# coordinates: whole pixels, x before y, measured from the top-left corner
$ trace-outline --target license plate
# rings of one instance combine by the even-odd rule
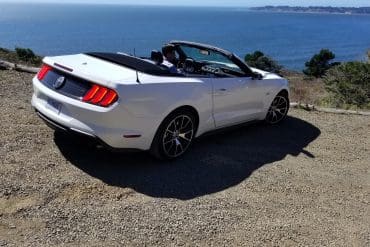
[[[61,103],[52,99],[49,98],[47,101],[46,108],[47,108],[52,111],[58,114],[60,113],[61,105]]]

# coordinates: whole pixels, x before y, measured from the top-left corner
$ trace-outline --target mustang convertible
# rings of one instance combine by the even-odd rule
[[[175,48],[177,60],[178,73],[171,73],[168,67],[164,66],[161,52],[153,50],[150,57],[139,57],[121,53],[91,53],[51,57],[45,57],[43,66],[33,81],[34,93],[31,102],[37,113],[49,126],[57,129],[80,134],[91,137],[108,147],[119,149],[149,150],[152,154],[161,159],[171,159],[179,157],[186,152],[195,137],[214,130],[255,120],[264,120],[270,124],[277,124],[285,118],[289,109],[289,92],[287,80],[277,75],[250,67],[234,54],[213,46],[184,41],[173,41],[169,43]]]

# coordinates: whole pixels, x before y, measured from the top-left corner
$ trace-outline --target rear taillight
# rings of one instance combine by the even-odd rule
[[[84,96],[82,99],[85,102],[105,107],[107,107],[117,101],[118,97],[117,93],[113,90],[100,85],[94,84],[93,85],[90,89]]]
[[[51,69],[53,68],[48,65],[44,64],[41,69],[38,73],[37,76],[38,80],[41,80],[39,81],[43,80],[47,73],[51,70],[53,70]]]

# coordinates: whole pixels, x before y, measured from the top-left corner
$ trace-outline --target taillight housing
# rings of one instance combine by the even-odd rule
[[[52,67],[46,64],[43,64],[42,68],[40,70],[37,75],[37,77],[39,81],[43,80],[49,71],[52,70]]]
[[[101,106],[106,107],[110,106],[118,100],[118,95],[114,90],[97,84],[93,84],[92,86],[87,92],[82,99],[83,102],[86,102],[92,104]]]

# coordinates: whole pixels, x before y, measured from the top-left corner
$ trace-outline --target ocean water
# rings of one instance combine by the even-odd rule
[[[301,70],[308,59],[322,48],[327,48],[333,51],[337,56],[337,61],[361,60],[365,58],[366,51],[370,48],[370,16],[352,15],[277,13],[252,12],[245,8],[163,7],[108,5],[23,4],[10,4],[0,3],[0,47],[13,48],[17,46],[31,48],[37,53],[43,55],[53,55],[70,54],[91,51],[119,51],[131,53],[135,50],[137,55],[145,56],[149,55],[152,49],[160,49],[163,44],[173,39],[186,40],[212,44],[231,51],[242,57],[247,53],[260,50],[272,57],[287,68],[295,70]]]

